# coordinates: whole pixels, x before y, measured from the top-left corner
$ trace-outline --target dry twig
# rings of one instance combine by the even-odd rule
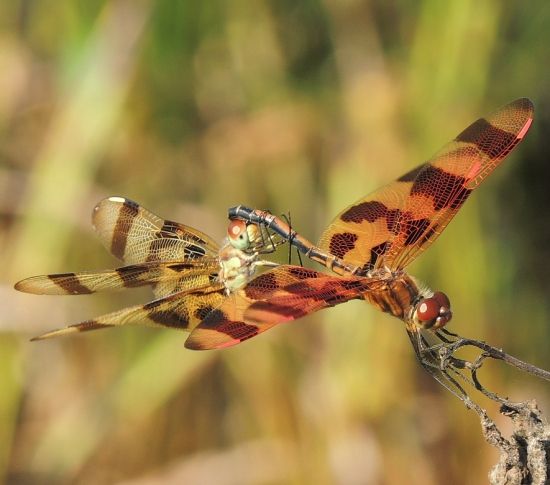
[[[480,419],[483,435],[487,443],[497,448],[500,454],[499,461],[488,474],[491,485],[541,485],[550,483],[550,427],[534,400],[521,402],[512,402],[483,386],[478,377],[478,372],[487,359],[499,360],[520,370],[546,380],[550,380],[550,372],[522,361],[482,341],[464,338],[446,331],[440,331],[434,334],[439,339],[439,343],[425,348],[423,359],[423,366],[428,362],[429,372],[448,389],[460,398],[468,408],[476,412]],[[457,378],[469,384],[488,398],[500,404],[500,413],[512,421],[514,431],[507,440],[500,430],[484,409],[477,404],[457,381]],[[472,347],[482,350],[481,354],[472,362],[455,357],[456,351],[466,347]],[[435,376],[433,363],[439,361],[439,375]],[[469,378],[463,371],[470,372]]]

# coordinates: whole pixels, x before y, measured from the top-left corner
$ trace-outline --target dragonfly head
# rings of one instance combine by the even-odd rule
[[[232,219],[229,223],[227,230],[227,235],[231,246],[237,249],[245,251],[252,248],[259,238],[261,238],[260,232],[258,228],[255,224],[247,224],[244,220],[238,219]]]
[[[438,329],[443,327],[451,320],[452,316],[449,299],[445,293],[437,291],[431,296],[420,299],[416,305],[413,312],[413,321],[419,326],[426,329]]]

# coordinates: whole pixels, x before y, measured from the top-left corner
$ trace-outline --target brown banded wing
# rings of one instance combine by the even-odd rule
[[[216,275],[218,270],[218,255],[219,247],[210,237],[195,229],[177,222],[162,219],[130,199],[119,197],[110,197],[98,202],[91,215],[94,228],[103,245],[114,255],[128,265],[114,270],[44,275],[28,278],[16,284],[17,290],[37,294],[82,294],[148,285],[152,287],[157,298],[188,289],[207,286]]]
[[[350,300],[363,298],[365,293],[375,291],[385,284],[382,281],[370,278],[349,276],[338,277],[332,276],[299,266],[283,265],[262,274],[250,281],[247,286],[228,297],[219,308],[212,311],[206,317],[192,332],[185,343],[185,347],[196,350],[202,350],[232,346],[257,335],[278,324],[295,320],[324,308],[330,307]]]
[[[218,257],[219,246],[214,240],[205,234],[189,226],[159,217],[132,200],[121,197],[109,197],[99,202],[93,210],[92,217],[93,226],[101,242],[114,256],[131,265],[144,263],[176,261],[187,264],[187,268],[177,266],[181,271],[167,271],[152,283],[153,290],[156,297],[162,297],[180,291],[197,287],[207,286],[218,270]]]
[[[332,222],[321,236],[319,246],[324,250],[349,263],[362,268],[362,273],[377,267],[387,267],[394,270],[404,268],[435,240],[458,211],[470,194],[500,163],[525,135],[533,119],[533,105],[527,98],[521,98],[506,105],[488,117],[477,120],[446,145],[429,161],[343,210]]]
[[[169,261],[167,262],[150,262],[126,266],[110,270],[76,272],[34,276],[20,281],[15,285],[15,289],[28,293],[44,295],[78,295],[146,286],[153,286],[180,281],[179,286],[175,291],[181,291],[182,289],[202,286],[201,282],[206,281],[202,277],[211,275],[215,268],[210,262],[187,262]]]
[[[188,329],[198,324],[211,309],[220,305],[224,297],[225,286],[217,281],[219,268],[218,246],[213,240],[201,232],[182,224],[162,219],[129,199],[118,197],[110,197],[100,202],[93,211],[93,224],[102,242],[113,254],[129,264],[113,270],[78,272],[35,276],[18,282],[15,286],[16,290],[37,294],[66,294],[75,295],[143,286],[151,286],[157,299],[149,303],[128,308],[44,334],[37,338],[46,338],[73,332],[104,328],[117,325],[138,324]]]
[[[92,220],[95,231],[103,244],[113,255],[127,264],[134,264],[155,261],[170,261],[203,258],[208,256],[216,257],[219,250],[218,244],[207,235],[195,229],[180,223],[160,218],[135,202],[129,199],[121,197],[109,197],[99,202],[93,210]]]
[[[213,309],[219,307],[225,297],[225,289],[223,284],[209,284],[205,286],[186,289],[157,299],[145,304],[133,306],[59,329],[53,330],[32,339],[37,340],[60,336],[72,333],[101,329],[117,326],[132,325],[137,325],[161,328],[169,328],[181,330],[189,330],[196,326]]]

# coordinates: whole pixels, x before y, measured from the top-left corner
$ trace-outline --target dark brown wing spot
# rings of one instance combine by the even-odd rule
[[[259,329],[254,325],[249,325],[239,321],[228,321],[222,325],[217,328],[218,331],[224,333],[237,340],[242,341],[249,339],[253,337],[259,333]]]
[[[191,258],[189,259],[198,258],[205,256],[206,252],[205,248],[201,246],[194,244],[189,244],[185,246],[184,253],[186,258]]]
[[[363,280],[355,280],[347,281],[345,280],[341,282],[342,287],[346,290],[349,291],[356,291],[364,289],[364,284]]]
[[[304,309],[301,309],[291,305],[285,305],[271,302],[267,301],[257,301],[250,306],[249,310],[258,310],[267,312],[275,314],[282,316],[284,320],[291,319],[297,319],[308,314]]]
[[[91,320],[77,324],[72,325],[69,327],[73,327],[77,329],[82,332],[111,327],[115,326],[114,325],[101,323],[94,320]]]
[[[69,294],[89,294],[93,292],[86,286],[80,283],[77,276],[73,273],[65,273],[63,274],[49,275],[48,277],[50,280]]]
[[[516,135],[500,129],[492,125],[486,119],[480,118],[468,127],[456,137],[456,141],[475,144],[482,152],[492,158],[496,158],[501,156],[504,149],[510,145],[514,144],[517,139]]]
[[[301,267],[292,267],[288,269],[289,274],[299,279],[303,279],[318,278],[321,274],[316,271]]]
[[[195,234],[186,230],[185,226],[177,222],[169,220],[164,220],[164,224],[159,232],[159,237],[163,237],[183,239],[192,240],[200,244],[207,244],[204,240]]]
[[[316,291],[316,288],[312,287],[307,281],[301,281],[299,282],[293,283],[284,287],[285,292],[292,294],[300,295],[305,297],[317,299],[322,299]]]
[[[366,201],[351,207],[340,216],[341,220],[345,222],[349,222],[360,223],[364,221],[373,222],[380,218],[385,216],[388,209],[383,203],[376,201]]]
[[[464,203],[472,191],[471,189],[463,188],[462,187],[451,201],[449,205],[450,209],[459,209]]]
[[[402,182],[411,182],[415,180],[419,172],[423,169],[424,165],[425,164],[421,164],[403,175],[397,179],[397,181]]]
[[[175,272],[182,272],[186,271],[195,267],[194,264],[190,263],[179,262],[177,263],[171,264],[166,267]]]
[[[370,251],[371,254],[369,264],[367,271],[373,268],[376,264],[377,260],[381,257],[387,252],[391,245],[390,241],[385,241],[377,245],[372,247]]]
[[[130,231],[134,218],[138,215],[139,209],[139,205],[129,199],[125,199],[120,209],[119,213],[113,232],[113,237],[111,243],[111,250],[112,254],[120,259],[123,259],[126,247],[128,234]]]
[[[246,296],[252,299],[259,299],[264,298],[266,294],[278,288],[279,286],[277,279],[275,274],[268,272],[260,275],[251,281],[249,283],[244,289]]]
[[[254,325],[249,325],[243,322],[230,320],[224,312],[218,309],[210,312],[208,316],[201,324],[201,328],[214,330],[227,335],[236,340],[242,341],[251,338],[259,333],[258,327]]]
[[[124,286],[129,288],[133,287],[142,286],[144,280],[143,276],[147,276],[149,273],[149,269],[135,265],[130,265],[116,269],[117,273],[123,282]]]
[[[437,224],[428,229],[421,239],[421,243],[423,243],[429,240],[435,233],[438,226]]]
[[[411,189],[411,195],[421,195],[433,198],[433,206],[436,211],[449,207],[453,209],[459,208],[467,198],[471,190],[465,187],[466,178],[454,175],[432,165],[428,165],[418,175]]]
[[[179,223],[169,220],[165,220],[163,225],[160,230],[156,233],[157,240],[151,242],[150,252],[158,251],[159,249],[163,249],[171,245],[175,246],[179,246],[181,241],[190,239],[200,244],[188,243],[184,249],[184,257],[190,259],[202,257],[206,254],[206,250],[200,245],[205,243],[202,239],[189,232],[185,231],[183,227]],[[174,240],[174,243],[170,243],[169,240]]]
[[[197,319],[202,321],[206,316],[210,314],[214,309],[213,307],[209,305],[205,305],[200,307],[195,310],[194,315]]]
[[[182,233],[181,229],[178,223],[168,220],[164,220],[163,226],[160,228],[161,237],[173,237],[178,238]]]
[[[411,245],[417,242],[429,227],[430,223],[429,219],[420,219],[418,220],[414,220],[408,221],[406,225],[405,232],[406,238],[404,244],[406,246]]]
[[[294,319],[309,313],[308,306],[311,302],[324,302],[325,306],[333,306],[337,304],[350,299],[350,291],[354,293],[357,298],[361,293],[360,291],[363,287],[363,279],[347,281],[332,277],[328,277],[324,280],[317,280],[317,283],[322,282],[322,285],[317,284],[313,285],[306,281],[302,281],[285,286],[284,290],[290,295],[296,295],[301,298],[298,303],[285,305],[280,303],[275,303],[269,301],[265,302],[267,304],[266,309],[268,310],[273,308],[275,313],[294,316]],[[258,305],[254,304],[252,308],[258,308]]]
[[[330,253],[339,258],[343,258],[347,253],[355,248],[355,243],[358,238],[357,234],[345,232],[347,233],[337,233],[332,236],[329,245],[329,249]]]
[[[179,308],[178,310],[172,309],[165,310],[161,308],[157,310],[157,307],[161,306],[162,302],[155,301],[147,304],[142,307],[146,310],[149,310],[148,318],[156,323],[167,327],[182,328],[187,328],[189,323],[189,316],[183,307]]]

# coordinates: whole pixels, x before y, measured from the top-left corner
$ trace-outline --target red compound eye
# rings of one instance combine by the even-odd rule
[[[432,297],[421,300],[417,307],[416,314],[418,320],[424,328],[431,328],[435,329],[443,327],[449,322],[452,317],[452,313],[450,309],[450,302],[447,296],[441,292],[435,292]]]
[[[227,231],[229,238],[233,240],[238,240],[241,235],[246,234],[246,223],[242,220],[238,219],[234,219],[229,223]]]
[[[449,299],[445,293],[437,291],[438,292],[435,292],[432,298],[439,302],[440,306],[441,307],[450,310],[450,303]]]
[[[417,317],[420,322],[427,322],[436,319],[439,315],[440,307],[440,303],[433,297],[427,298],[421,301],[417,309]]]

